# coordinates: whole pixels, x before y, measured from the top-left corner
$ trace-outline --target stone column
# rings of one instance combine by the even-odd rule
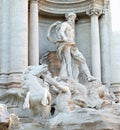
[[[10,0],[10,71],[9,69],[10,73],[9,82],[18,83],[20,83],[21,75],[22,73],[28,65],[28,0]]]
[[[101,47],[101,64],[102,68],[101,66],[102,70],[102,81],[104,85],[105,83],[107,87],[110,86],[110,40],[109,31],[110,33],[109,27],[110,29],[109,24],[110,20],[109,19],[109,10],[106,8],[105,7],[103,14],[100,19],[100,31]]]
[[[119,103],[120,101],[120,25],[119,27],[120,19],[120,12],[119,14],[120,8],[120,2],[119,0],[113,1],[115,0],[110,0],[111,16],[111,25],[112,29],[111,27],[112,33],[111,37],[110,50],[110,56],[111,72],[111,89],[119,99]]]
[[[9,39],[10,41],[9,36],[9,1],[7,0],[1,0],[0,3],[0,83],[4,81],[3,80],[6,82],[8,75],[9,71],[8,73],[9,69]]]
[[[100,53],[100,47],[99,32],[99,27],[98,16],[100,15],[100,11],[98,10],[93,10],[95,9],[88,11],[87,12],[87,13],[90,17],[91,15],[91,52],[92,68],[92,75],[97,78],[97,79],[101,81],[101,68]]]
[[[38,18],[38,0],[31,0],[30,3],[30,35],[29,50],[29,65],[38,65],[39,63],[39,33]]]

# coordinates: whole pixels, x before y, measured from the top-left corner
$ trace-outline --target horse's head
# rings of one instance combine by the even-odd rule
[[[43,65],[33,66],[29,66],[27,69],[27,73],[29,73],[35,76],[39,76],[43,74],[48,71],[48,66],[45,64],[41,64]]]

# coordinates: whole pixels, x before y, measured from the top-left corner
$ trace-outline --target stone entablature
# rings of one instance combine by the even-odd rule
[[[57,15],[55,14],[60,15],[65,13],[63,12],[68,12],[72,11],[76,13],[81,14],[85,13],[86,11],[94,8],[96,9],[100,9],[102,10],[107,3],[108,5],[108,2],[99,0],[95,1],[96,0],[81,0],[69,1],[61,0],[63,1],[53,0],[45,0],[47,1],[41,0],[39,3],[39,7],[40,13],[44,13],[48,15],[48,14],[53,15]]]

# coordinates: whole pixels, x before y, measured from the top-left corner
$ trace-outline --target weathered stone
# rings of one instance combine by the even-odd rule
[[[119,92],[120,84],[120,61],[119,59],[120,55],[119,51],[120,47],[119,41],[120,37],[119,16],[119,8],[120,2],[112,0],[44,0],[0,0],[0,77],[0,102],[7,105],[0,105],[0,130],[49,130],[73,130],[77,129],[82,130],[120,130],[120,90]],[[39,59],[47,50],[50,53],[43,55],[43,61],[39,67]],[[52,39],[56,46],[46,39],[47,31],[49,32],[48,37]],[[30,66],[25,70],[28,65],[38,65],[36,66]],[[49,68],[42,64],[47,63]],[[22,107],[30,109],[25,111]],[[7,109],[10,113],[14,113],[9,116]],[[117,2],[116,7],[112,8]],[[46,63],[44,60],[47,56]],[[113,10],[117,10],[115,14]],[[76,15],[77,13],[77,18],[75,21]],[[101,82],[105,83],[103,86]],[[99,81],[95,80],[96,77]],[[86,11],[89,16],[86,15]],[[21,80],[21,74],[23,77]],[[92,74],[95,78],[91,76]],[[65,17],[66,21],[64,22]]]
[[[61,113],[57,116],[50,120],[50,128],[54,128],[54,129],[58,127],[59,129],[59,126],[62,126],[63,130],[65,128],[67,130],[67,129],[74,130],[76,127],[76,129],[85,130],[92,130],[90,129],[99,130],[108,129],[108,130],[112,129],[119,130],[120,124],[120,117],[118,116],[112,115],[111,112],[112,111],[106,110],[107,111],[103,110],[87,109],[81,109],[76,112],[70,113]]]
[[[51,51],[53,52],[48,52],[43,55],[40,60],[40,63],[43,64],[47,64],[50,72],[52,73],[52,77],[58,76],[60,71],[60,61],[58,59],[57,52],[55,51]]]
[[[3,104],[0,104],[0,130],[8,130],[10,121],[9,116],[10,116],[7,110],[7,106]]]

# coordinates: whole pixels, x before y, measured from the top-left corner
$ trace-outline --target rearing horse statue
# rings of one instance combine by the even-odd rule
[[[26,89],[27,93],[24,101],[23,108],[25,109],[27,108],[32,110],[34,115],[38,117],[47,118],[50,112],[51,100],[51,96],[49,92],[48,88],[46,88],[44,84],[42,78],[41,81],[39,77],[43,74],[48,71],[48,69],[47,65],[43,64],[44,65],[33,66],[29,66],[26,70],[23,75],[23,88]]]

